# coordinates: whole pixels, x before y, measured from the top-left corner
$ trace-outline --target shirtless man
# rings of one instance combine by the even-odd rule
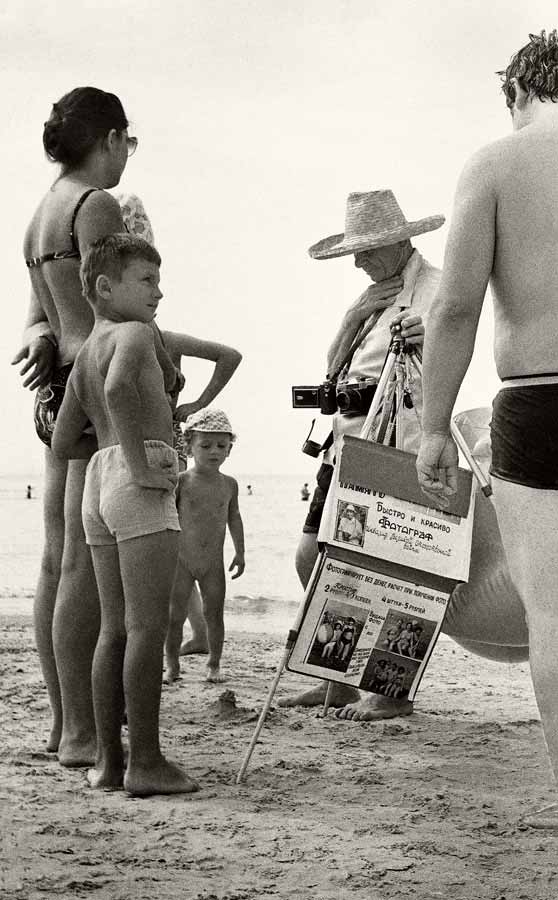
[[[440,289],[430,315],[423,365],[424,394],[423,437],[416,467],[422,489],[442,507],[455,490],[458,453],[449,431],[452,408],[472,355],[477,327],[486,290],[490,281],[495,313],[495,361],[503,386],[493,403],[492,436],[492,483],[498,520],[511,574],[522,599],[528,620],[531,672],[554,778],[558,777],[558,703],[555,692],[558,681],[558,553],[554,536],[558,517],[558,376],[556,362],[556,335],[558,331],[558,215],[558,37],[555,31],[531,36],[529,43],[515,54],[503,75],[503,88],[512,117],[513,133],[481,149],[468,161],[459,181]],[[535,814],[530,824],[541,827],[558,825],[557,804],[548,813]]]
[[[234,438],[229,420],[221,410],[207,408],[196,413],[186,419],[185,436],[189,442],[189,451],[194,459],[194,466],[180,475],[177,493],[178,514],[182,531],[179,550],[179,559],[171,601],[170,618],[165,648],[166,658],[165,680],[170,683],[179,677],[179,656],[184,622],[188,612],[188,604],[194,583],[198,583],[202,597],[209,650],[206,681],[221,682],[220,663],[224,639],[224,607],[226,582],[223,561],[223,548],[227,524],[233,541],[235,552],[229,571],[236,570],[232,577],[236,578],[242,575],[245,566],[243,525],[238,505],[238,485],[235,479],[220,472],[220,468],[230,452]]]

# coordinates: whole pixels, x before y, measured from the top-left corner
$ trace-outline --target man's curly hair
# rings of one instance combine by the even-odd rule
[[[515,78],[530,97],[537,97],[542,101],[549,99],[553,102],[558,101],[558,37],[557,30],[553,29],[547,36],[545,30],[541,31],[540,35],[529,34],[530,41],[514,55],[506,69],[497,72],[502,78],[502,90],[506,97],[506,106],[512,107],[516,98],[515,88],[512,80]]]

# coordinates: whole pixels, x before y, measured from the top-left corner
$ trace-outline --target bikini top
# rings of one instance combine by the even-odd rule
[[[84,192],[79,199],[75,207],[71,221],[70,234],[72,249],[63,251],[50,252],[37,257],[26,258],[25,262],[28,268],[37,267],[48,261],[56,261],[71,258],[81,259],[81,258],[78,244],[74,232],[76,220],[78,214],[83,204],[89,195],[99,189],[97,188],[91,188]]]

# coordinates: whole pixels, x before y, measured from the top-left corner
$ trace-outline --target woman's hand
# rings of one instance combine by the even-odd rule
[[[12,361],[13,366],[25,359],[25,364],[20,370],[20,375],[27,376],[23,382],[23,387],[27,387],[32,390],[45,386],[50,380],[55,367],[56,357],[56,346],[50,339],[44,336],[39,336],[21,348]]]
[[[193,402],[182,404],[177,407],[174,414],[174,420],[181,422],[185,422],[188,417],[189,416],[203,408],[203,405],[198,401],[193,401]]]

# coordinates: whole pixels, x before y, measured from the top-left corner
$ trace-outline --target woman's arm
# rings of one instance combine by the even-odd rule
[[[211,403],[229,381],[242,359],[242,355],[235,349],[225,345],[196,338],[189,335],[163,331],[163,337],[167,351],[176,365],[183,356],[209,360],[215,363],[215,369],[208,383],[197,400],[190,403],[180,405],[176,411],[176,418],[183,421],[191,414],[205,407]]]

